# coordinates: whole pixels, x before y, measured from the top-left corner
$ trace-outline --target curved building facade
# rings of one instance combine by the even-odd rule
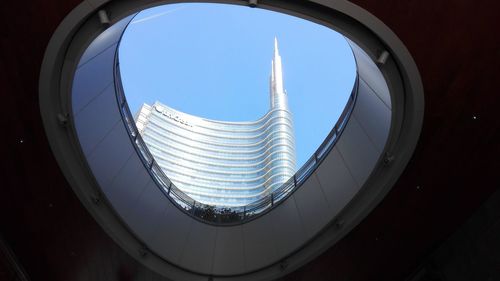
[[[287,94],[284,89],[281,59],[276,38],[270,80],[270,109],[265,115],[256,121],[246,122],[228,122],[205,119],[175,110],[157,101],[151,105],[144,104],[135,117],[137,127],[155,160],[175,185],[194,199],[205,204],[229,207],[234,207],[246,205],[267,195],[295,175],[296,162],[294,134],[292,115],[288,107]]]

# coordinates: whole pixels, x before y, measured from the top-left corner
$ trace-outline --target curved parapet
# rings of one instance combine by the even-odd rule
[[[144,145],[117,85],[116,52],[121,35],[131,17],[129,12],[137,8],[133,2],[106,4],[105,9],[112,12],[111,26],[99,22],[104,10],[99,13],[87,2],[78,7],[61,25],[49,44],[40,79],[40,103],[47,134],[57,160],[76,193],[95,218],[117,243],[145,265],[174,280],[271,280],[289,272],[321,253],[352,229],[387,193],[411,155],[420,127],[422,115],[421,85],[413,62],[393,33],[348,2],[337,4],[324,3],[320,10],[307,5],[270,3],[265,8],[303,12],[318,21],[343,31],[350,41],[358,68],[358,78],[353,91],[354,95],[342,118],[316,153],[297,173],[292,184],[283,186],[281,197],[272,197],[262,205],[259,214],[248,220],[246,209],[235,224],[225,225],[197,216],[196,201],[177,191],[154,162]],[[370,29],[363,26],[348,28],[357,14],[360,22],[372,21],[376,28]],[[332,25],[331,15],[335,15],[336,26]]]

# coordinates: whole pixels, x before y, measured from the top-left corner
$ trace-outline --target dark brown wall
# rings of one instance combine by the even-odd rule
[[[489,280],[494,281],[500,279],[500,191],[496,191],[470,218],[433,253],[424,261],[411,277],[410,281],[450,281]]]
[[[356,229],[338,244],[305,267],[287,276],[282,280],[385,280],[404,280],[439,245],[465,221],[492,192],[500,187],[498,160],[500,153],[500,120],[497,109],[500,102],[497,84],[500,79],[500,44],[498,12],[500,6],[493,1],[421,1],[371,0],[355,2],[373,13],[391,27],[407,46],[414,57],[422,76],[425,89],[426,108],[422,135],[414,156],[402,176],[388,196]],[[2,128],[0,149],[1,161],[0,230],[6,242],[10,245],[32,280],[162,280],[158,276],[137,263],[115,244],[99,227],[77,199],[61,173],[49,148],[41,122],[38,106],[38,74],[45,47],[57,25],[79,1],[32,0],[22,4],[18,1],[5,1],[0,4],[0,93],[1,97],[0,122]]]

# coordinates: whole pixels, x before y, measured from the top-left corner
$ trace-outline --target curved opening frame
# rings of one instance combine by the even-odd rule
[[[412,153],[417,141],[423,117],[423,90],[417,69],[406,48],[388,28],[365,11],[346,1],[312,1],[306,2],[270,1],[259,1],[258,5],[264,8],[298,16],[324,25],[340,32],[361,47],[376,62],[385,51],[390,55],[379,67],[387,82],[391,93],[392,112],[390,133],[377,164],[357,194],[333,219],[305,237],[303,243],[264,265],[238,272],[209,272],[190,268],[161,257],[151,249],[124,223],[103,194],[86,161],[75,129],[72,125],[71,98],[68,94],[71,90],[71,79],[75,69],[75,63],[83,52],[84,47],[107,27],[99,22],[98,10],[104,8],[112,15],[111,22],[116,22],[128,15],[144,8],[172,2],[167,1],[138,3],[134,1],[114,2],[87,1],[77,7],[64,21],[55,33],[48,46],[40,75],[40,104],[42,116],[51,147],[65,175],[79,198],[103,228],[131,255],[152,269],[175,280],[205,280],[209,277],[219,280],[271,280],[294,270],[321,253],[344,236],[368,214],[382,199],[402,172]],[[225,3],[255,5],[256,1],[216,1]],[[268,215],[259,217],[249,224],[274,216],[274,212],[267,212]],[[275,210],[284,209],[290,200],[283,200]]]
[[[115,57],[115,70],[114,68],[116,94],[121,116],[135,149],[147,170],[165,196],[177,207],[185,213],[202,222],[215,225],[235,225],[245,223],[257,218],[265,214],[270,211],[294,193],[313,173],[336,144],[348,121],[354,108],[358,86],[358,74],[356,76],[352,90],[347,103],[342,113],[326,138],[314,153],[290,179],[268,195],[247,205],[240,207],[222,207],[204,204],[195,200],[178,188],[172,182],[157,163],[142,138],[137,128],[127,102],[121,80],[118,56],[118,51]]]

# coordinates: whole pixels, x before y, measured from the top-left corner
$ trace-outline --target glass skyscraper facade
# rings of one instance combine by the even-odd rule
[[[287,94],[284,89],[281,58],[279,54],[277,41],[275,38],[270,80],[270,107],[268,112],[258,120],[249,122],[230,122],[211,120],[180,112],[157,101],[153,105],[143,104],[135,118],[137,127],[155,160],[165,173],[177,187],[194,199],[202,203],[219,206],[234,207],[246,205],[267,195],[292,177],[296,170],[296,159],[292,115],[288,107]]]

